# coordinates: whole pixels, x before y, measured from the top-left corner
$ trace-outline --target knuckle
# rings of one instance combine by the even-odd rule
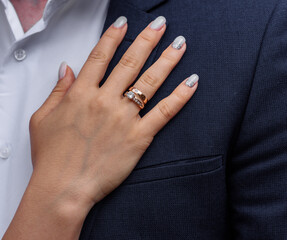
[[[100,95],[96,97],[95,101],[92,101],[92,106],[93,108],[104,109],[108,106],[107,101],[102,95]]]
[[[70,92],[67,94],[66,95],[63,101],[65,102],[72,103],[75,95],[73,94],[75,93]]]
[[[160,112],[163,116],[164,118],[168,120],[172,118],[173,114],[173,112],[169,105],[163,100],[160,103],[159,101],[158,107]]]
[[[125,68],[130,68],[134,69],[138,67],[139,65],[139,60],[133,55],[129,54],[125,54],[120,61],[121,66],[123,66]]]
[[[105,33],[102,38],[104,40],[110,40],[114,42],[118,42],[118,35],[114,34],[112,33],[114,32],[109,31]]]
[[[29,127],[30,131],[32,131],[38,126],[39,122],[39,120],[37,112],[35,112],[31,117],[29,123]]]
[[[73,88],[72,87],[71,91],[70,91],[67,93],[65,98],[69,101],[72,102],[75,100],[82,99],[83,96],[85,96],[85,92],[83,88],[82,90],[82,88],[78,86]]]
[[[147,32],[142,32],[139,36],[140,40],[141,40],[148,43],[148,44],[152,44],[153,46],[154,42],[154,38],[153,35]]]
[[[60,96],[58,95],[62,96],[63,94],[63,92],[64,94],[66,90],[62,85],[61,87],[58,83],[54,88],[51,94],[51,95],[56,96]]]
[[[177,100],[178,104],[182,105],[183,104],[187,101],[186,100],[187,95],[182,92],[178,91],[176,91],[173,93]]]
[[[174,59],[176,58],[172,56],[165,52],[163,54],[162,52],[161,58],[165,63],[166,64],[169,66],[174,66],[176,64],[177,60],[178,59]]]
[[[91,52],[89,56],[88,61],[94,64],[107,64],[109,61],[109,59],[107,55],[103,52],[98,50],[95,50]]]
[[[142,76],[139,81],[144,85],[147,85],[148,87],[155,88],[156,86],[157,81],[158,83],[158,78],[157,78],[152,74],[149,72],[147,72],[143,75]]]
[[[121,126],[122,124],[126,124],[126,120],[125,122],[126,117],[125,113],[122,111],[115,111],[113,115],[114,123],[115,121],[116,125]]]

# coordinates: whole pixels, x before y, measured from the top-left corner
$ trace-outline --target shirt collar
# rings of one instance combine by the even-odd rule
[[[63,5],[68,2],[73,1],[71,0],[48,0],[44,11],[43,16],[44,21],[49,19],[53,14],[56,10],[57,10]],[[4,6],[6,10],[8,3],[8,1],[10,0],[1,0],[1,1]]]
[[[6,9],[7,7],[7,5],[9,0],[1,0],[1,1],[3,4]]]
[[[72,2],[76,0],[48,0],[46,6],[44,10],[43,17],[43,19],[44,21],[48,21],[57,10],[61,8],[61,7],[69,2]]]

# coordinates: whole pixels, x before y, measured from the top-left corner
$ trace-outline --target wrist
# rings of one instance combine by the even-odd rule
[[[79,194],[71,186],[71,189],[65,188],[62,187],[62,184],[54,184],[46,178],[43,182],[44,175],[41,179],[36,176],[38,175],[33,173],[32,177],[23,197],[23,201],[28,202],[35,208],[36,208],[38,213],[51,222],[58,226],[61,226],[61,229],[66,229],[67,231],[80,233],[82,226],[87,215],[89,211],[92,206],[85,202]]]
[[[30,198],[40,202],[44,205],[45,204],[50,206],[51,210],[53,210],[55,215],[59,217],[69,219],[74,218],[84,221],[85,218],[93,204],[87,201],[77,189],[79,188],[71,183],[67,183],[63,178],[63,181],[59,180],[58,181],[50,177],[48,177],[42,174],[38,174],[38,172],[34,171],[31,178],[25,194]]]
[[[3,239],[7,240],[19,238],[27,240],[38,239],[78,239],[86,216],[89,210],[81,201],[76,201],[76,198],[73,198],[64,192],[58,191],[61,189],[57,187],[53,189],[49,187],[52,185],[43,185],[43,182],[37,179],[34,174],[33,175],[23,197],[15,215]],[[34,229],[31,233],[30,229]]]

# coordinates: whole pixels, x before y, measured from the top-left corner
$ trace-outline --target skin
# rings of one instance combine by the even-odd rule
[[[16,11],[20,21],[22,25],[23,31],[26,32],[37,22],[42,18],[43,13],[47,0],[10,0],[14,7]]]
[[[60,79],[50,96],[43,105],[32,117],[30,123],[30,129],[32,152],[32,158],[34,169],[31,179],[16,214],[5,235],[3,240],[26,239],[78,239],[85,218],[93,205],[97,203],[122,183],[131,172],[156,135],[180,110],[189,100],[197,89],[197,83],[191,88],[185,85],[185,80],[167,97],[159,102],[153,109],[141,118],[139,114],[140,108],[127,98],[123,97],[123,93],[135,80],[154,47],[158,44],[166,29],[165,25],[159,30],[153,30],[148,26],[137,38],[124,55],[104,84],[99,86],[109,63],[127,31],[128,27],[126,23],[122,28],[118,29],[112,26],[106,31],[88,58],[77,79],[69,67],[64,77]],[[174,49],[170,46],[163,52],[161,57],[136,81],[135,86],[143,92],[150,99],[182,57],[186,49],[186,44],[179,50]]]

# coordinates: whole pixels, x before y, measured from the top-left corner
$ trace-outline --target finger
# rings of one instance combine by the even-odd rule
[[[103,78],[107,68],[119,45],[122,41],[126,33],[127,29],[127,19],[122,16],[117,19],[112,26],[110,26],[100,39],[98,43],[92,51],[82,69],[78,77],[78,78],[81,83],[85,83],[89,85],[97,86]]]
[[[68,66],[65,62],[63,62],[60,67],[59,72],[59,80],[57,84],[47,99],[37,112],[38,117],[38,121],[42,119],[46,116],[54,109],[55,109],[62,100],[72,85],[75,80],[75,77],[73,71]]]
[[[160,58],[143,74],[135,84],[134,87],[142,92],[146,96],[149,101],[174,68],[178,63],[182,57],[186,49],[185,38],[179,35],[174,41],[162,54]],[[136,104],[132,103],[131,109],[135,109],[137,114],[140,109]],[[124,97],[124,101],[130,101],[130,99]]]
[[[123,56],[120,61],[114,69],[104,85],[103,86],[104,89],[109,89],[109,91],[114,91],[114,95],[122,96],[123,93],[131,83],[135,80],[146,61],[152,51],[158,43],[163,35],[165,31],[166,27],[166,21],[164,17],[158,17],[147,27],[140,34],[126,52]]]
[[[198,85],[198,81],[199,77],[194,73],[190,78],[181,83],[169,96],[162,100],[148,113],[140,120],[141,124],[146,134],[154,136],[159,132],[162,127],[163,127],[177,114],[193,95],[196,90]]]

